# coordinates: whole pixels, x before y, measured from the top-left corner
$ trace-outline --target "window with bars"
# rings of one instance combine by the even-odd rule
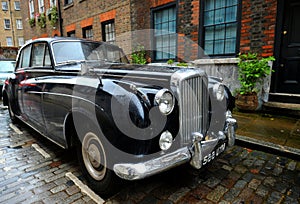
[[[11,23],[9,19],[4,19],[4,28],[7,29],[11,29]]]
[[[171,6],[173,7],[169,7],[153,11],[153,15],[154,43],[154,61],[166,60],[171,59],[175,59],[176,57],[177,38],[176,35],[176,6]]]
[[[22,20],[21,19],[17,19],[16,21],[16,25],[17,29],[22,30],[20,29],[24,29],[23,28]]]
[[[92,39],[93,39],[93,31],[92,26],[87,26],[89,27],[86,27],[82,29],[83,31],[83,38]]]
[[[114,20],[109,20],[111,21],[103,22],[102,25],[102,38],[104,42],[108,42],[109,43],[114,44],[116,39],[115,34],[115,25]]]
[[[7,11],[8,9],[8,2],[6,1],[2,1],[2,9],[3,11]]]
[[[204,0],[203,12],[204,16],[203,20],[204,42],[204,50],[207,55],[215,56],[220,55],[232,55],[236,54],[237,41],[238,17],[238,10],[239,0],[225,0],[221,1],[217,0]]]
[[[15,10],[18,11],[20,10],[20,1],[15,1],[14,4]]]

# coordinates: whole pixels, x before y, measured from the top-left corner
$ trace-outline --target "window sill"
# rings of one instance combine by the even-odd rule
[[[214,59],[199,59],[195,60],[192,62],[193,64],[202,65],[219,64],[237,64],[239,60],[237,59],[239,58],[216,58]]]
[[[74,6],[74,5],[73,1],[72,3],[64,5],[63,9],[65,10],[69,8]]]

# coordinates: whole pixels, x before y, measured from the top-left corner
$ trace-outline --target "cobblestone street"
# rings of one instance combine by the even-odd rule
[[[227,203],[300,203],[300,162],[291,159],[238,146],[234,146],[228,150],[220,157],[200,171],[196,171],[188,165],[181,166],[164,173],[143,180],[132,182],[125,182],[122,190],[103,202],[108,203]],[[22,124],[15,126],[11,124],[6,107],[0,106],[0,203],[10,204],[17,203],[94,203],[99,197],[94,197],[82,192],[69,175],[73,175],[85,184],[77,162],[76,153],[72,150],[65,151]]]

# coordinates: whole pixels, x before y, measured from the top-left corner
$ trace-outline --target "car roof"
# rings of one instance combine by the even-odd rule
[[[49,43],[63,41],[73,41],[90,42],[94,42],[102,44],[106,44],[106,45],[118,48],[118,46],[110,44],[105,42],[92,40],[83,38],[66,37],[47,37],[45,38],[39,38],[32,40],[28,41],[25,46],[31,43],[38,42],[47,42]]]

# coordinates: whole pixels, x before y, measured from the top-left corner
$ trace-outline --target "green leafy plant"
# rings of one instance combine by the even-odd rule
[[[257,53],[248,53],[246,54],[239,54],[239,60],[238,67],[239,79],[241,87],[239,90],[239,94],[252,94],[253,92],[257,92],[256,87],[257,83],[261,83],[265,77],[271,73],[271,70],[268,64],[269,61],[273,61],[276,59],[272,56],[264,58],[259,58]]]
[[[184,62],[179,62],[181,63],[177,63],[176,65],[182,67],[188,67],[188,64]]]
[[[140,45],[139,45],[133,50],[133,54],[131,56],[131,63],[136,64],[146,64],[147,62],[146,58],[146,54],[144,46]]]
[[[174,62],[175,61],[171,59],[170,58],[167,62],[168,65],[172,65]]]
[[[35,26],[35,18],[30,18],[28,22],[30,23],[28,24],[32,27]]]
[[[39,13],[41,14],[37,15],[38,23],[39,27],[41,28],[45,28],[46,26],[46,17],[44,13]]]
[[[58,21],[58,13],[57,8],[58,7],[54,6],[50,9],[49,15],[48,13],[48,16],[50,20],[50,23],[54,28],[55,26]]]

